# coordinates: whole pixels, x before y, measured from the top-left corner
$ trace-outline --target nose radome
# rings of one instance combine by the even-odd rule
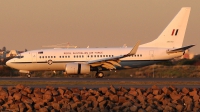
[[[11,65],[11,60],[8,60],[6,63],[6,65],[10,67]]]

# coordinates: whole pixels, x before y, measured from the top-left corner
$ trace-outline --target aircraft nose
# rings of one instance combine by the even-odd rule
[[[11,67],[11,60],[8,60],[6,63],[7,66]]]

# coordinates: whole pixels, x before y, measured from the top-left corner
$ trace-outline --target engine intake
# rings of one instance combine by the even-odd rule
[[[89,74],[90,72],[90,65],[86,64],[76,63],[70,63],[66,64],[66,66],[65,68],[66,74]]]

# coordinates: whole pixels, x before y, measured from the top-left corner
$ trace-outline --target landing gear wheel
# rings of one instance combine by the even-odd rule
[[[103,78],[104,77],[104,73],[102,72],[97,72],[95,76],[97,77],[95,78]]]
[[[27,77],[30,78],[31,78],[31,74],[27,74]]]

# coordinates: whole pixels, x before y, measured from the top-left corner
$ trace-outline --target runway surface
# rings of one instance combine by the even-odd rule
[[[6,87],[9,86],[14,86],[18,83],[27,82],[30,84],[25,84],[26,86],[35,87],[43,87],[50,86],[59,87],[78,88],[84,88],[82,87],[90,88],[109,87],[110,85],[114,85],[116,87],[127,87],[125,88],[136,87],[147,88],[152,86],[152,83],[150,82],[158,82],[157,85],[157,86],[161,87],[168,86],[172,85],[178,88],[188,87],[189,88],[200,88],[200,78],[15,78],[11,77],[13,78],[0,78],[0,82],[9,82],[9,84],[7,84],[1,83],[0,86]],[[38,82],[44,82],[42,83],[54,82],[54,84],[39,84],[33,85],[29,83],[36,83]],[[190,84],[180,85],[182,83],[188,83],[186,82],[191,82],[194,84]],[[181,83],[179,84],[173,84],[174,82],[179,83]],[[59,84],[64,82],[68,84]],[[58,84],[55,83],[60,83]],[[12,83],[13,81],[13,85]]]
[[[131,81],[138,81],[136,82],[145,81],[164,81],[168,82],[177,81],[181,82],[196,81],[200,81],[200,78],[64,78],[66,77],[62,78],[34,78],[36,77],[31,78],[27,78],[13,77],[9,78],[11,77],[6,78],[8,77],[4,78],[0,77],[0,81],[6,80],[9,81],[128,81],[126,82]]]

